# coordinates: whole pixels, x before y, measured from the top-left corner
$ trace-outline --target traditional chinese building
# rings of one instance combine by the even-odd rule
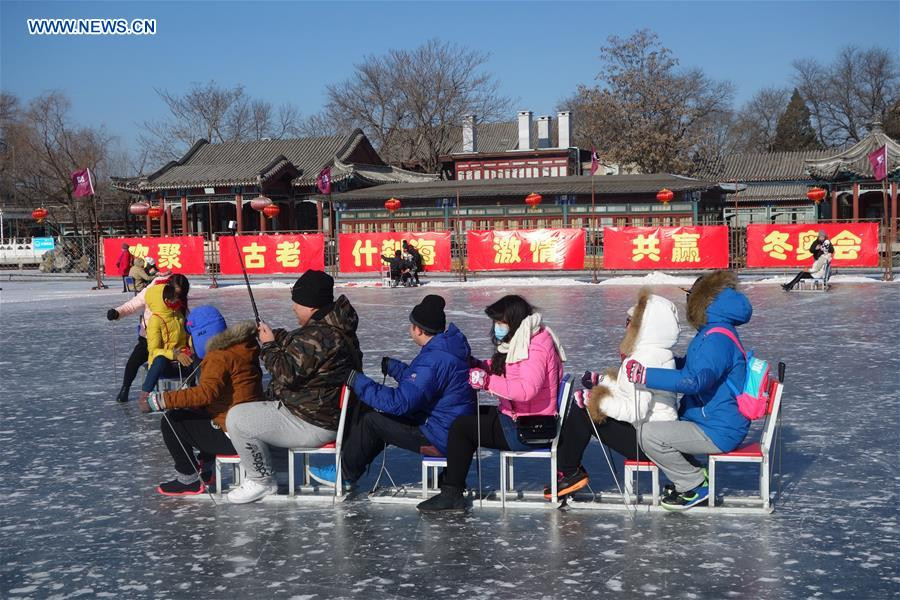
[[[438,177],[407,171],[385,164],[361,130],[354,130],[351,134],[313,138],[266,140],[212,144],[206,140],[197,141],[180,160],[170,162],[150,175],[126,178],[113,178],[114,186],[163,209],[158,230],[154,228],[149,214],[145,219],[146,230],[173,234],[223,231],[228,220],[235,220],[239,231],[320,231],[329,229],[330,220],[327,198],[320,195],[314,182],[323,167],[330,166],[333,191],[343,191],[387,183],[432,181]],[[268,197],[280,210],[268,224],[264,215],[251,208],[250,201],[260,195]]]

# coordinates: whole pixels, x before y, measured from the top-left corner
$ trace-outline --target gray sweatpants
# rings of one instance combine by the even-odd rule
[[[239,404],[231,408],[227,414],[226,425],[231,440],[241,459],[241,465],[246,471],[249,478],[261,481],[271,478],[274,474],[267,444],[279,447],[318,447],[336,439],[336,431],[324,429],[306,422],[294,414],[280,402],[272,401],[264,401]]]
[[[719,448],[709,439],[699,426],[692,422],[680,421],[653,421],[644,423],[640,429],[641,437],[640,444],[645,454],[663,471],[679,492],[688,491],[703,483],[704,477],[699,467],[692,464],[682,455],[706,455],[720,452]]]

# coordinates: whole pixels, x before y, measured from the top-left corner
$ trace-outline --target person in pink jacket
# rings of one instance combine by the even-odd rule
[[[145,288],[131,299],[118,307],[107,311],[107,319],[111,321],[117,320],[142,310],[138,332],[138,340],[129,357],[124,372],[122,386],[116,398],[117,402],[123,403],[127,402],[130,388],[141,366],[147,362],[149,358],[146,335],[146,325],[149,321],[152,313],[145,300],[147,291],[152,287],[160,284],[164,285],[171,280],[175,288],[176,292],[184,307],[184,313],[187,314],[187,299],[189,288],[189,281],[184,275],[178,274],[171,275],[167,273],[157,277]]]
[[[470,385],[498,398],[499,406],[480,408],[480,415],[463,415],[455,420],[449,432],[447,454],[447,463],[440,494],[418,505],[419,510],[425,512],[463,511],[467,505],[463,496],[466,477],[479,442],[482,447],[504,450],[532,450],[536,446],[523,444],[518,438],[516,421],[521,417],[535,415],[552,416],[556,414],[558,388],[563,375],[562,363],[566,360],[566,355],[553,331],[542,323],[542,318],[525,299],[517,295],[507,295],[484,310],[492,321],[492,340],[496,347],[493,357],[487,361],[471,360]]]

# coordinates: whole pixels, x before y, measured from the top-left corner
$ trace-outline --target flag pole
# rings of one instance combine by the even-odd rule
[[[595,203],[595,188],[594,179],[595,175],[592,168],[591,179],[591,218],[593,233],[593,247],[594,251],[592,254],[592,283],[596,284],[598,283],[597,272],[597,246],[596,242],[597,236],[597,227]]]
[[[893,262],[892,247],[892,240],[890,235],[889,202],[888,198],[887,183],[889,170],[887,146],[885,146],[884,156],[885,158],[885,175],[882,179],[883,197],[883,210],[885,234],[885,259],[883,280],[888,281],[893,280],[892,266]]]
[[[100,233],[98,213],[95,194],[91,194],[91,200],[93,208],[94,218],[95,240],[95,269],[96,285],[91,289],[96,290],[106,289],[109,287],[102,283],[100,275]]]

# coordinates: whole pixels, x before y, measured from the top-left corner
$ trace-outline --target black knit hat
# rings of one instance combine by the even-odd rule
[[[321,308],[333,303],[334,299],[333,294],[334,281],[332,277],[321,271],[309,269],[305,272],[295,283],[292,289],[291,297],[293,302],[300,305],[312,308]]]
[[[418,326],[427,333],[433,335],[444,332],[446,325],[446,317],[444,311],[446,303],[442,297],[434,294],[429,294],[423,298],[422,302],[414,307],[410,314],[410,322]]]

